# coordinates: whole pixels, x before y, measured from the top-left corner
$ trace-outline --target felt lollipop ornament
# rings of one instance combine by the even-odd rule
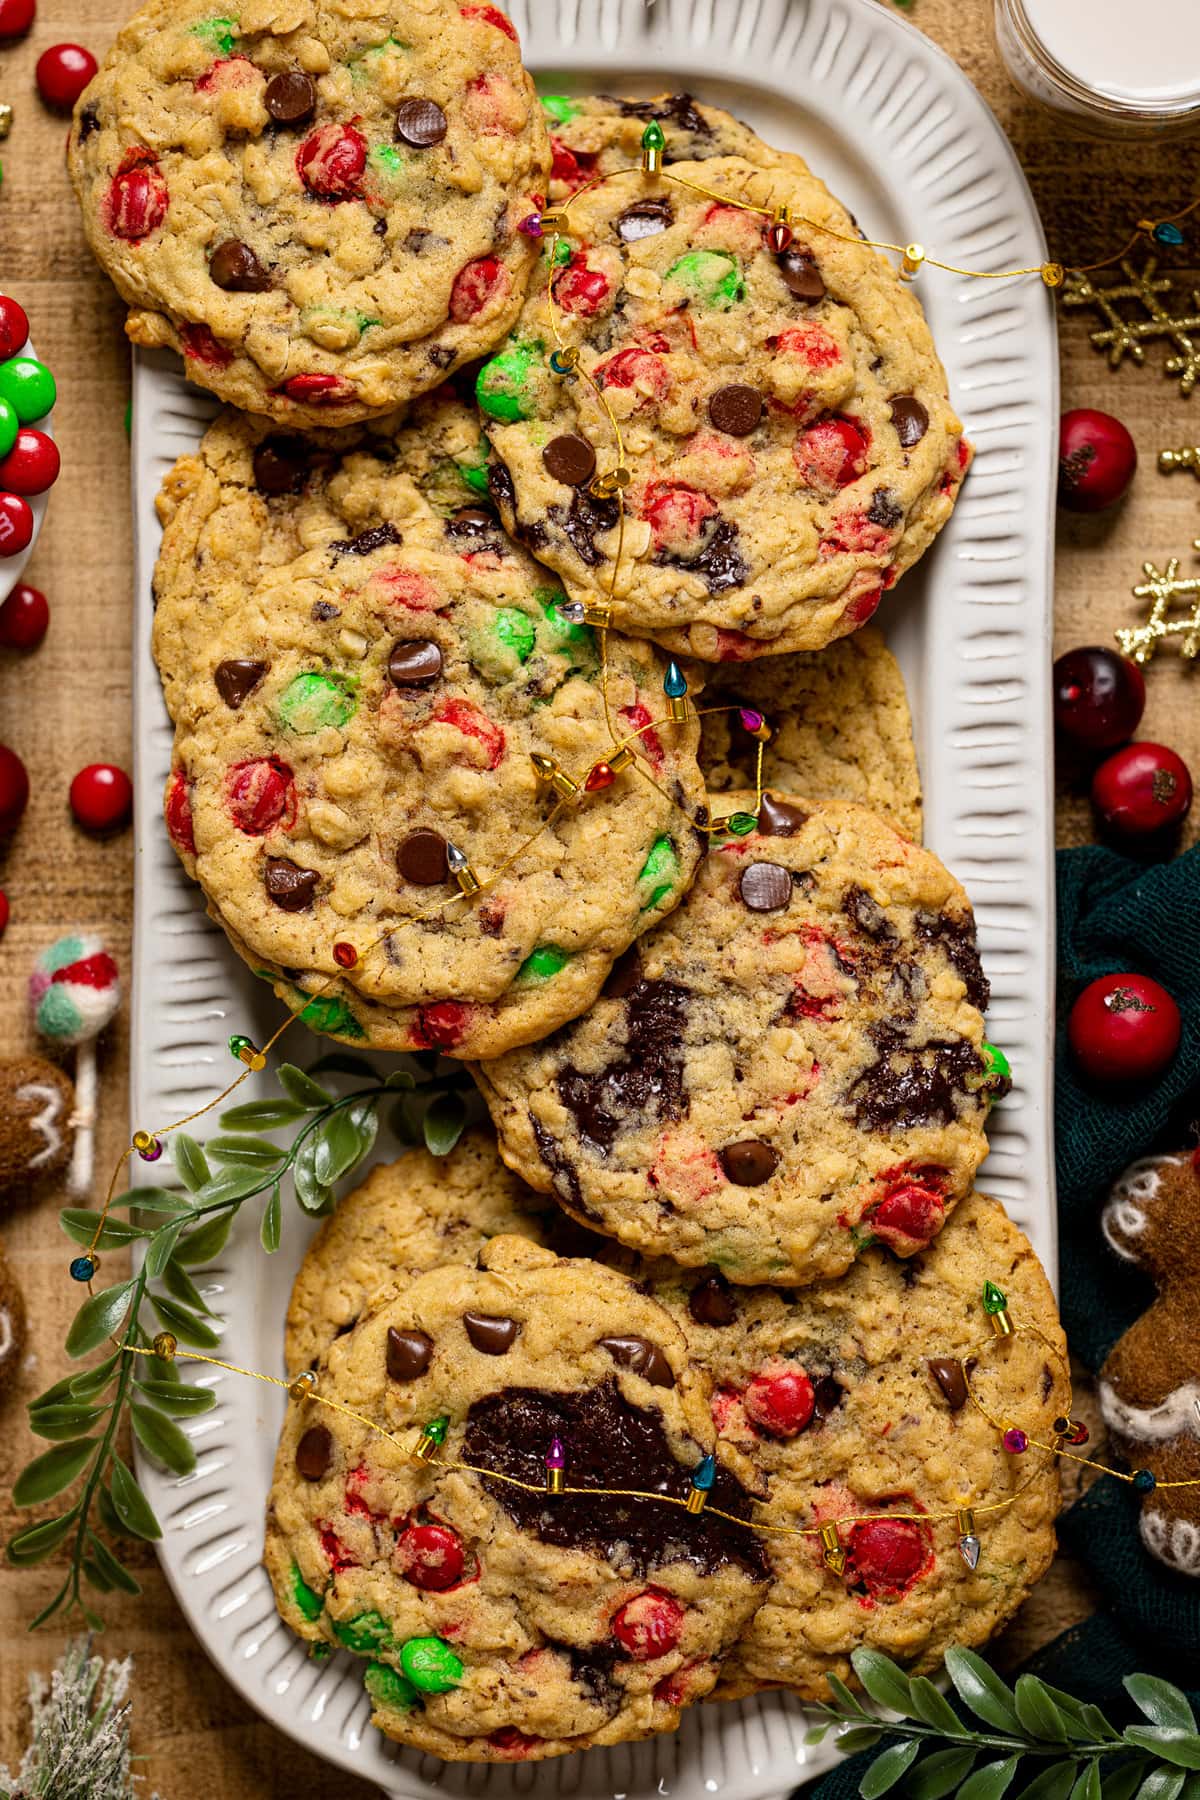
[[[83,1194],[91,1186],[97,1087],[95,1040],[115,1016],[121,996],[118,966],[99,935],[74,932],[55,941],[39,956],[29,983],[30,1004],[38,1033],[56,1048],[76,1048],[76,1082],[75,1143],[68,1179],[70,1191]]]

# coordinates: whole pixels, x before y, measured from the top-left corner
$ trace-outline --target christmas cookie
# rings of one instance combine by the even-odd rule
[[[29,1055],[0,1063],[0,1192],[62,1173],[70,1159],[74,1138],[73,1114],[75,1101],[73,1084],[58,1066],[39,1057]]]
[[[795,158],[765,169],[730,157],[670,165],[670,174],[699,183],[718,200],[638,170],[578,194],[557,247],[551,237],[512,335],[479,373],[477,393],[497,459],[491,480],[506,523],[538,557],[561,573],[576,601],[608,603],[618,625],[708,660],[743,660],[766,653],[817,649],[863,625],[897,577],[921,555],[948,518],[970,456],[919,303],[888,262],[860,242],[849,214]],[[768,219],[735,203],[792,208],[794,238],[776,251]],[[620,425],[626,471],[624,534],[617,495],[592,491],[621,462],[608,408]],[[556,323],[579,370],[555,373]]]
[[[0,1400],[15,1385],[24,1353],[26,1334],[26,1312],[24,1298],[15,1273],[0,1243]]]
[[[540,1223],[547,1204],[502,1164],[490,1131],[473,1130],[447,1156],[435,1157],[424,1150],[413,1150],[393,1162],[376,1166],[362,1184],[343,1197],[309,1246],[293,1286],[286,1323],[285,1360],[290,1375],[314,1365],[330,1343],[352,1329],[375,1295],[405,1277],[448,1264],[473,1263],[487,1241],[501,1234],[517,1234],[541,1241]]]
[[[317,1374],[319,1389],[358,1416],[299,1399],[290,1406],[281,1439],[268,1516],[266,1560],[282,1616],[303,1638],[344,1646],[371,1660],[365,1676],[375,1722],[389,1737],[447,1760],[528,1761],[673,1729],[685,1704],[705,1694],[763,1591],[768,1562],[759,1536],[731,1522],[642,1499],[574,1499],[572,1488],[628,1489],[687,1496],[695,1470],[716,1448],[704,1382],[690,1369],[683,1335],[665,1312],[624,1277],[586,1261],[569,1261],[508,1236],[486,1246],[477,1269],[442,1267],[388,1298],[331,1347]],[[732,1512],[748,1505],[734,1476],[718,1469],[713,1502]],[[412,1454],[423,1426],[434,1463]],[[557,1467],[568,1491],[546,1491]]]
[[[608,95],[591,96],[543,95],[541,103],[550,135],[553,158],[549,193],[551,201],[561,201],[591,180],[641,163],[643,132],[655,120],[668,136],[671,161],[699,161],[735,155],[759,166],[774,166],[786,158],[763,142],[751,128],[727,112],[683,92],[659,94],[645,99]],[[640,218],[636,212],[624,219],[624,231],[631,236],[660,228],[653,208]],[[786,159],[804,168],[799,158]]]
[[[765,716],[772,732],[762,763],[767,780],[781,789],[818,798],[857,801],[886,816],[916,843],[922,838],[922,794],[907,696],[899,665],[874,627],[867,627],[819,652],[720,667],[705,690],[704,705],[723,709],[706,714],[702,723],[701,761],[710,791],[740,788],[754,781],[759,743],[741,723],[738,705]]]
[[[486,507],[437,513],[419,494],[387,436],[370,431],[357,447],[313,447],[226,414],[167,478],[160,509],[167,524],[156,576],[155,650],[177,736],[165,818],[175,845],[237,949],[317,1031],[386,1049],[436,1048],[457,1055],[491,1055],[541,1035],[590,1005],[616,955],[680,900],[702,848],[692,823],[702,802],[694,725],[661,724],[638,739],[638,759],[618,772],[606,764],[619,739],[664,716],[663,664],[651,647],[609,635],[606,661],[591,629],[567,619],[560,586],[507,539]],[[566,802],[535,773],[534,756],[565,768],[581,788]]]
[[[1133,1164],[1114,1185],[1101,1219],[1106,1240],[1118,1256],[1142,1269],[1158,1285],[1158,1298],[1113,1347],[1100,1373],[1100,1397],[1105,1420],[1118,1450],[1139,1474],[1134,1486],[1143,1496],[1140,1523],[1142,1541],[1154,1556],[1183,1575],[1200,1576],[1200,1486],[1166,1489],[1157,1483],[1200,1481],[1200,1346],[1196,1329],[1200,1256],[1200,1165],[1194,1153],[1149,1157]]]
[[[692,1357],[713,1381],[713,1415],[722,1441],[754,1464],[762,1476],[763,1516],[804,1527],[878,1512],[885,1517],[839,1527],[846,1568],[831,1570],[816,1537],[766,1536],[775,1582],[723,1669],[719,1694],[730,1697],[779,1683],[809,1700],[828,1700],[825,1675],[850,1676],[849,1653],[866,1644],[921,1672],[937,1668],[949,1643],[982,1644],[1010,1618],[1053,1557],[1059,1490],[1057,1466],[1043,1450],[1013,1451],[967,1396],[967,1382],[995,1420],[1047,1445],[1067,1404],[1065,1342],[1048,1282],[1028,1242],[996,1203],[971,1193],[939,1237],[917,1256],[900,1263],[881,1244],[869,1249],[843,1278],[795,1292],[734,1288],[713,1270],[696,1277],[653,1264],[654,1294],[680,1321]],[[996,1340],[982,1302],[984,1282],[995,1283],[1007,1300],[1014,1335]],[[954,1515],[961,1506],[977,1511],[965,1530]],[[983,1511],[1024,1489],[1011,1508]]]
[[[716,1264],[734,1282],[794,1284],[840,1273],[876,1239],[906,1256],[924,1247],[965,1192],[987,1148],[984,1125],[994,1079],[984,1053],[982,1011],[987,999],[968,897],[942,864],[879,817],[847,802],[806,808],[774,796],[764,799],[755,835],[718,839],[678,915],[650,934],[619,964],[590,1013],[546,1041],[477,1068],[508,1164],[587,1224],[639,1249],[668,1254],[683,1265]],[[754,804],[752,796],[721,796],[734,809]]]
[[[136,343],[181,350],[189,377],[230,402],[289,424],[340,424],[380,414],[441,381],[447,372],[494,346],[519,311],[537,249],[522,224],[539,205],[549,171],[548,138],[512,24],[496,6],[444,0],[347,6],[339,0],[245,1],[237,16],[215,16],[196,0],[151,0],[128,23],[76,107],[67,156],[90,245],[130,308],[127,333]]]

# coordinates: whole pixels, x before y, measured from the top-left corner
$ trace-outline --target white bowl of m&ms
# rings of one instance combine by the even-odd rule
[[[0,294],[0,601],[7,596],[21,576],[44,519],[49,491],[59,475],[60,461],[53,434],[52,414],[57,387],[50,369],[38,359],[29,338],[29,321],[23,309],[13,298]]]

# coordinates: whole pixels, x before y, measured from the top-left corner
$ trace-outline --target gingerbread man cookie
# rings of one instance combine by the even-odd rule
[[[68,1077],[54,1064],[35,1056],[25,1056],[0,1063],[0,1196],[9,1188],[57,1174],[64,1169],[71,1155],[74,1133],[72,1117],[75,1101],[74,1088]]]
[[[1164,1488],[1161,1483],[1200,1480],[1200,1342],[1196,1329],[1200,1290],[1200,1157],[1200,1151],[1144,1158],[1131,1165],[1113,1186],[1101,1220],[1105,1238],[1116,1254],[1147,1271],[1159,1288],[1158,1298],[1113,1347],[1100,1373],[1100,1397],[1105,1420],[1117,1446],[1139,1474],[1134,1486],[1144,1495],[1140,1525],[1142,1540],[1151,1554],[1180,1573],[1200,1577],[1200,1487]]]
[[[14,1270],[6,1257],[2,1243],[0,1243],[0,1399],[5,1397],[15,1382],[25,1348],[26,1314],[24,1299]]]

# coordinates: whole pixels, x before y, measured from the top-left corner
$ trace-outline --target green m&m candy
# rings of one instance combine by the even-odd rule
[[[391,1645],[392,1639],[388,1624],[378,1612],[367,1611],[349,1620],[334,1622],[333,1631],[340,1642],[353,1651],[365,1654]]]
[[[292,1569],[292,1593],[295,1604],[305,1619],[313,1621],[319,1617],[323,1609],[323,1597],[305,1582],[298,1565],[293,1562]]]
[[[665,835],[654,840],[637,879],[639,888],[649,889],[648,895],[642,899],[641,911],[651,910],[661,904],[672,892],[679,878],[679,863],[672,840]]]
[[[566,603],[566,595],[550,588],[537,588],[533,597],[542,608],[545,619],[566,645],[594,648],[594,635],[591,627],[582,623],[576,623],[563,616],[561,609]]]
[[[376,1708],[408,1712],[417,1704],[419,1697],[415,1686],[398,1672],[386,1664],[371,1663],[364,1674],[364,1687]]]
[[[426,1693],[441,1693],[449,1691],[460,1683],[464,1674],[463,1665],[448,1643],[435,1636],[409,1638],[401,1647],[400,1659],[403,1672],[415,1688]]]
[[[521,965],[517,973],[517,979],[548,979],[561,971],[571,959],[571,954],[555,945],[538,945]]]
[[[353,691],[354,683],[350,677],[316,672],[310,672],[295,676],[280,697],[278,703],[278,714],[283,725],[298,735],[311,735],[328,726],[340,728],[349,722],[357,709],[357,698]]]
[[[514,422],[531,417],[536,410],[536,400],[530,391],[530,375],[535,366],[540,365],[541,345],[516,343],[490,359],[482,368],[476,381],[476,398],[481,409],[487,416],[503,422]]]
[[[725,312],[744,298],[745,287],[740,267],[732,257],[718,252],[701,250],[689,252],[677,260],[667,272],[666,279],[675,281],[706,306]]]
[[[541,97],[541,105],[548,118],[558,124],[565,124],[577,116],[581,109],[577,101],[567,95],[547,95]]]
[[[199,21],[191,27],[191,33],[213,50],[224,56],[229,56],[233,50],[238,31],[238,19],[226,16],[214,16]]]
[[[526,613],[516,608],[502,608],[497,611],[494,627],[495,634],[501,644],[515,656],[520,663],[524,664],[532,653],[536,642],[536,629],[533,622]]]
[[[56,401],[56,382],[48,366],[28,356],[18,356],[0,364],[0,396],[15,413],[21,424],[32,423],[50,411]]]
[[[460,479],[467,488],[475,494],[489,495],[488,466],[489,445],[486,436],[480,434],[475,461],[459,460],[456,465]]]
[[[319,995],[311,998],[299,989],[295,989],[297,1005],[292,1009],[297,1011],[303,1022],[316,1033],[358,1040],[366,1039],[367,1034],[347,1002],[338,995]]]
[[[0,400],[0,457],[6,457],[15,444],[20,427],[20,422],[13,406],[7,400]]]

